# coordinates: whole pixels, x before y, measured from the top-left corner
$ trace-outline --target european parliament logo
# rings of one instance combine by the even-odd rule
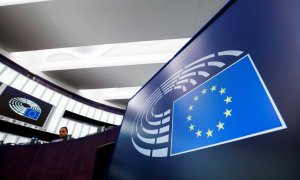
[[[248,54],[236,62],[204,83],[200,85],[174,102],[173,105],[171,144],[171,155],[175,155],[210,147],[242,139],[262,134],[281,129],[287,128],[263,81]]]
[[[12,98],[9,102],[9,107],[16,113],[22,116],[36,121],[39,117],[41,113],[41,108],[34,102],[28,99],[23,98],[19,97],[15,97],[17,98]]]
[[[149,85],[153,90],[150,95],[145,95],[141,93],[146,98],[141,102],[136,102],[139,106],[132,125],[131,134],[131,140],[134,148],[143,155],[154,157],[166,157],[180,154],[202,149],[262,134],[286,128],[286,126],[273,100],[249,55],[245,55],[243,51],[233,50],[226,50],[204,56],[176,69],[172,69],[173,73],[159,84]]]

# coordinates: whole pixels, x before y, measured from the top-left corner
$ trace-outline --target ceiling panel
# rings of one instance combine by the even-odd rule
[[[125,107],[126,107],[128,103],[130,100],[131,99],[115,99],[111,100],[105,100],[111,103]]]
[[[96,89],[105,88],[128,87],[132,87],[143,86],[164,64],[146,64],[144,65],[133,65],[123,66],[103,67],[91,68],[79,69],[61,70],[53,71],[49,71],[43,72],[47,75],[74,88],[79,90],[80,89]]]
[[[10,51],[22,51],[81,46],[140,41],[169,39],[188,38],[192,37],[228,0],[191,0],[187,1],[177,0],[161,0],[157,1],[141,0],[113,0],[109,1],[105,0],[54,0],[41,2],[18,5],[4,6],[0,6],[0,45],[4,48]]]

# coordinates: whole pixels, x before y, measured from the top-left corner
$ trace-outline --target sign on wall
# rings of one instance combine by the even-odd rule
[[[7,86],[1,94],[0,97],[1,104],[0,105],[0,114],[7,117],[20,121],[21,121],[38,126],[42,127],[47,119],[51,111],[53,106],[50,104],[32,96],[22,92],[18,90],[11,87]]]

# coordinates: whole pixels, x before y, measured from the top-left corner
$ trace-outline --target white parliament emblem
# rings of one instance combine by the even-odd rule
[[[131,140],[134,147],[137,151],[144,155],[154,157],[166,157],[194,151],[266,133],[286,128],[286,126],[273,100],[255,66],[249,54],[245,54],[243,51],[229,50],[207,55],[194,61],[180,69],[159,85],[146,100],[135,117],[131,132]],[[163,109],[161,113],[155,113],[154,109],[168,93],[178,93],[179,91],[183,94],[177,99],[168,99],[173,102],[170,106]],[[226,65],[226,61],[220,61],[224,57],[231,57],[237,59],[234,63]],[[216,73],[212,74],[208,71],[212,68],[219,69]],[[202,81],[198,81],[200,76]]]
[[[9,107],[16,113],[24,117],[34,120],[38,120],[39,117],[41,113],[41,108],[34,102],[28,99],[27,99],[20,97],[14,97],[16,98],[12,98],[9,102]]]

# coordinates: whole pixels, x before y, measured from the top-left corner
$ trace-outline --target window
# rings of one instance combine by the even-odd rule
[[[85,116],[87,115],[88,110],[88,106],[83,104],[80,112],[80,115]]]
[[[71,113],[73,110],[76,102],[72,99],[70,99],[67,105],[66,110],[70,111]]]
[[[90,126],[89,133],[87,134],[92,134],[97,133],[98,128],[94,126]]]
[[[37,85],[37,83],[31,80],[30,80],[28,81],[27,82],[25,86],[24,85],[23,92],[24,92],[28,94],[31,94]]]
[[[0,75],[2,74],[2,70],[3,72],[6,67],[4,64],[0,63]]]
[[[20,143],[28,143],[32,140],[29,138],[23,137],[19,137],[18,142],[17,140],[18,145]]]
[[[87,117],[88,117],[92,119],[93,119],[94,114],[95,112],[95,108],[91,107],[90,106],[88,110]]]
[[[60,118],[62,119],[60,120],[55,131],[55,133],[59,133],[60,128],[62,127],[66,127],[68,122],[68,120],[64,118]]]
[[[83,137],[87,135],[89,131],[89,128],[90,126],[86,124],[84,124],[82,128],[82,130],[80,136],[81,137]]]
[[[124,116],[118,115],[116,115],[114,124],[117,125],[121,125],[123,117]]]
[[[7,134],[6,139],[5,137],[4,143],[16,143],[18,139],[18,136],[11,134]]]
[[[62,96],[62,95],[56,92],[55,93],[52,98],[50,102],[50,104],[55,105],[53,106],[57,106]]]
[[[0,81],[8,85],[10,85],[15,78],[17,77],[18,73],[19,72],[17,72],[12,69],[7,67],[4,71],[0,76]]]
[[[107,123],[112,124],[114,124],[115,114],[109,113],[108,114],[108,118]]]
[[[77,101],[74,109],[73,112],[77,114],[79,114],[80,111],[82,106],[82,103],[78,102]]]
[[[93,118],[96,120],[100,120],[102,114],[102,110],[97,109],[96,108],[95,113]]]
[[[5,137],[6,137],[6,133],[2,132],[0,132],[0,141],[4,141]]]
[[[108,112],[104,111],[103,110],[102,115],[100,121],[105,122],[107,122],[108,116]]]
[[[21,74],[19,74],[17,78],[15,80],[11,85],[13,88],[20,90],[24,87],[25,84],[29,79]]]
[[[68,127],[68,134],[72,135],[75,125],[75,122],[71,120],[68,120],[67,129]]]
[[[75,122],[75,125],[74,129],[72,133],[72,137],[76,138],[80,137],[81,132],[83,125],[83,124],[79,122]]]
[[[47,88],[44,93],[41,99],[46,102],[50,102],[50,100],[52,97],[54,93],[54,91],[51,91],[53,90]]]
[[[46,89],[47,88],[42,85],[40,84],[39,83],[32,94],[32,96],[36,97],[37,98],[41,98],[42,95],[45,91]]]

